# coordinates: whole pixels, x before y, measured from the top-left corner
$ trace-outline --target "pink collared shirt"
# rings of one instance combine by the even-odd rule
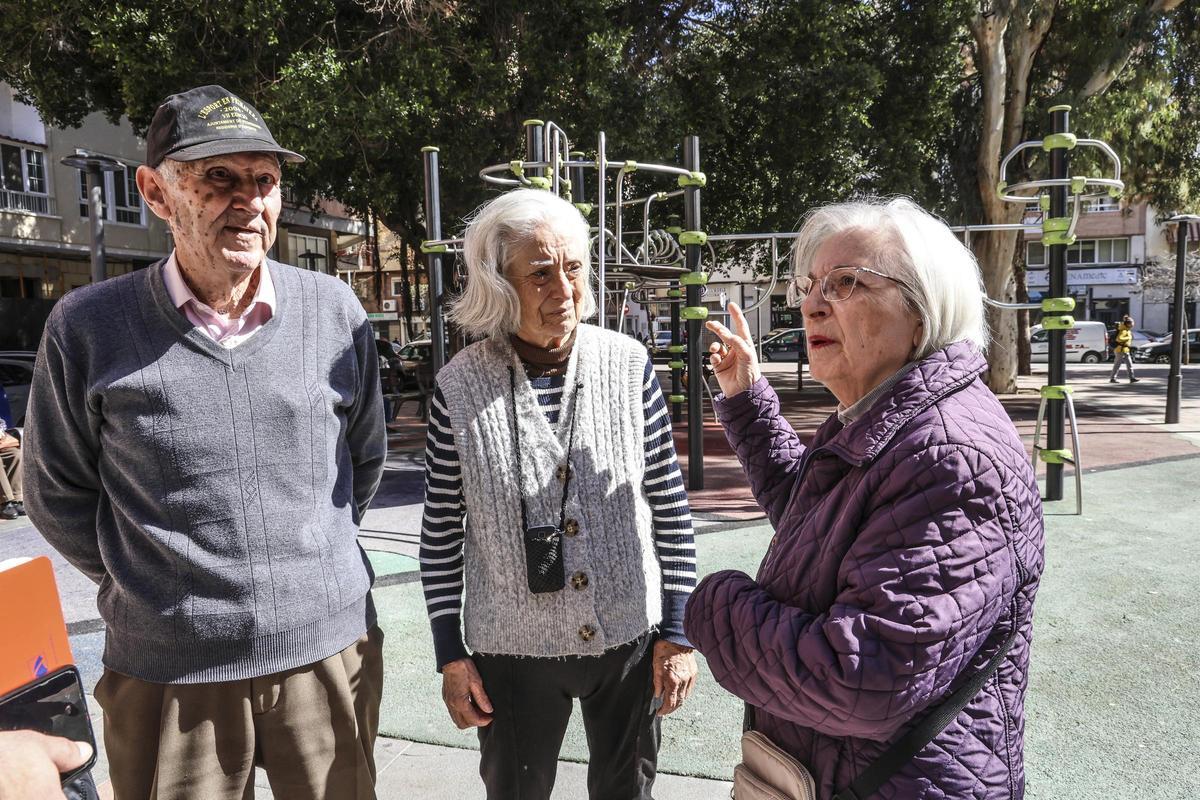
[[[163,267],[164,284],[173,305],[178,309],[205,335],[225,348],[233,348],[247,340],[271,319],[275,312],[276,296],[269,270],[264,263],[259,269],[259,281],[255,296],[243,314],[237,318],[231,318],[216,311],[198,299],[184,280],[173,251]]]

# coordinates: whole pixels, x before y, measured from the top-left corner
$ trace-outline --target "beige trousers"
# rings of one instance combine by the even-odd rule
[[[23,500],[22,485],[22,453],[20,447],[0,449],[0,502],[15,501],[19,502]]]
[[[289,671],[245,680],[203,684],[154,684],[105,670],[94,694],[104,711],[104,741],[116,800],[247,800],[254,797],[254,766],[264,766],[274,797],[290,800],[375,800],[373,748],[377,734],[382,685],[382,633],[377,626],[348,648],[322,661]]]

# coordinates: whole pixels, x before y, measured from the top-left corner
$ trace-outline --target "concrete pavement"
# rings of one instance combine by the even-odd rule
[[[1048,575],[1039,599],[1037,642],[1030,694],[1029,759],[1030,797],[1125,797],[1119,786],[1139,786],[1138,797],[1200,796],[1195,750],[1184,745],[1200,739],[1194,723],[1200,692],[1193,678],[1200,670],[1181,623],[1195,627],[1195,600],[1189,602],[1188,573],[1170,567],[1193,563],[1197,554],[1184,532],[1197,506],[1200,445],[1200,367],[1186,367],[1181,424],[1162,424],[1167,367],[1140,366],[1141,384],[1108,384],[1108,365],[1071,365],[1070,374],[1079,413],[1085,476],[1085,515],[1073,516],[1073,487],[1068,474],[1066,502],[1047,506]],[[381,589],[409,583],[419,533],[424,426],[407,416],[393,425],[390,456],[383,488],[364,521],[361,541],[378,567]],[[481,798],[474,751],[384,738],[377,753],[381,797]],[[94,586],[50,551],[36,531],[24,522],[0,522],[0,558],[46,553],[54,559],[77,662],[92,683],[98,678],[103,626],[97,618]],[[706,421],[705,490],[690,492],[699,530],[712,532],[762,524],[738,466],[710,415]],[[832,396],[810,381],[803,391],[795,390],[794,365],[764,365],[798,431],[810,433],[835,408]],[[658,798],[727,798],[727,782],[665,775],[655,784]],[[1001,398],[1027,442],[1031,437],[1039,387],[1046,378],[1035,373],[1015,394]],[[556,797],[586,797],[584,765],[562,762]],[[715,731],[735,745],[737,731]],[[686,440],[676,439],[686,467]],[[1135,565],[1136,580],[1122,574]]]

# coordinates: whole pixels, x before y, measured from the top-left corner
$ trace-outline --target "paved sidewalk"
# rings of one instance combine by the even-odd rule
[[[1162,606],[1164,595],[1187,598],[1185,571],[1143,560],[1144,550],[1126,551],[1124,532],[1142,536],[1159,559],[1171,551],[1186,559],[1190,540],[1169,541],[1200,500],[1192,459],[1200,456],[1200,366],[1186,367],[1181,424],[1162,424],[1167,367],[1139,366],[1140,384],[1108,384],[1109,365],[1071,365],[1069,374],[1080,418],[1084,472],[1084,517],[1073,516],[1073,483],[1068,470],[1065,502],[1047,505],[1048,553],[1052,568],[1040,598],[1037,637],[1048,648],[1063,642],[1065,666],[1039,673],[1036,657],[1030,699],[1030,797],[1200,797],[1193,744],[1200,738],[1195,726],[1200,699],[1194,676],[1200,673],[1189,634],[1177,634],[1180,623],[1196,616],[1179,605]],[[413,582],[423,491],[424,424],[408,414],[391,426],[390,453],[384,484],[364,522],[360,540],[378,568],[380,589]],[[475,751],[386,738],[379,743],[380,797],[482,798]],[[0,522],[0,558],[47,554],[54,560],[76,659],[91,684],[99,677],[104,628],[95,609],[95,587],[54,553],[27,522]],[[710,413],[705,426],[705,489],[689,493],[699,529],[710,532],[763,524],[736,460]],[[809,436],[837,405],[830,394],[810,380],[797,391],[794,365],[769,365],[764,369],[779,391],[788,417],[801,434]],[[728,798],[726,781],[663,775],[655,786],[659,800]],[[1044,371],[1020,380],[1019,392],[1000,398],[1029,445]],[[562,761],[556,798],[586,797],[585,766]],[[1103,610],[1113,598],[1129,599],[1135,626]],[[1120,775],[1146,791],[1124,794],[1107,777]],[[679,425],[676,438],[682,464],[687,465],[686,425]],[[1111,648],[1097,647],[1100,633],[1116,637]],[[1121,576],[1124,563],[1136,566],[1135,578]],[[1075,625],[1076,618],[1094,626],[1094,634]],[[1150,674],[1164,683],[1156,688],[1147,683]],[[1127,652],[1131,661],[1122,664],[1115,656]],[[1154,772],[1141,762],[1153,755]],[[1074,558],[1095,548],[1082,564]]]

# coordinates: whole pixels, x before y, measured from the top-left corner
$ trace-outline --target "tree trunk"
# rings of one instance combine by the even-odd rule
[[[984,288],[990,298],[1004,302],[1015,302],[1016,292],[1016,282],[1012,262],[1016,244],[1014,234],[1007,232],[990,232],[973,237],[974,252],[983,270]],[[992,335],[988,353],[989,372],[988,385],[996,393],[1015,393],[1018,364],[1018,349],[1017,326],[1012,311],[992,308],[988,306],[988,324]]]
[[[378,240],[378,223],[377,216],[374,211],[370,209],[369,213],[370,227],[370,240],[374,274],[373,289],[376,309],[382,311],[382,293],[383,275]]]
[[[1031,375],[1031,349],[1029,336],[1030,322],[1030,311],[1022,310],[1016,313],[1017,331],[1017,348],[1018,362],[1017,369],[1018,375],[1025,376]],[[1027,275],[1024,244],[1025,238],[1023,233],[1018,236],[1014,256],[1014,271],[1017,303],[1029,303],[1029,298],[1027,283]]]
[[[412,307],[413,293],[410,281],[409,258],[409,247],[407,243],[402,237],[398,237],[400,242],[401,297],[401,301],[406,341],[411,341],[414,337],[413,306]]]

